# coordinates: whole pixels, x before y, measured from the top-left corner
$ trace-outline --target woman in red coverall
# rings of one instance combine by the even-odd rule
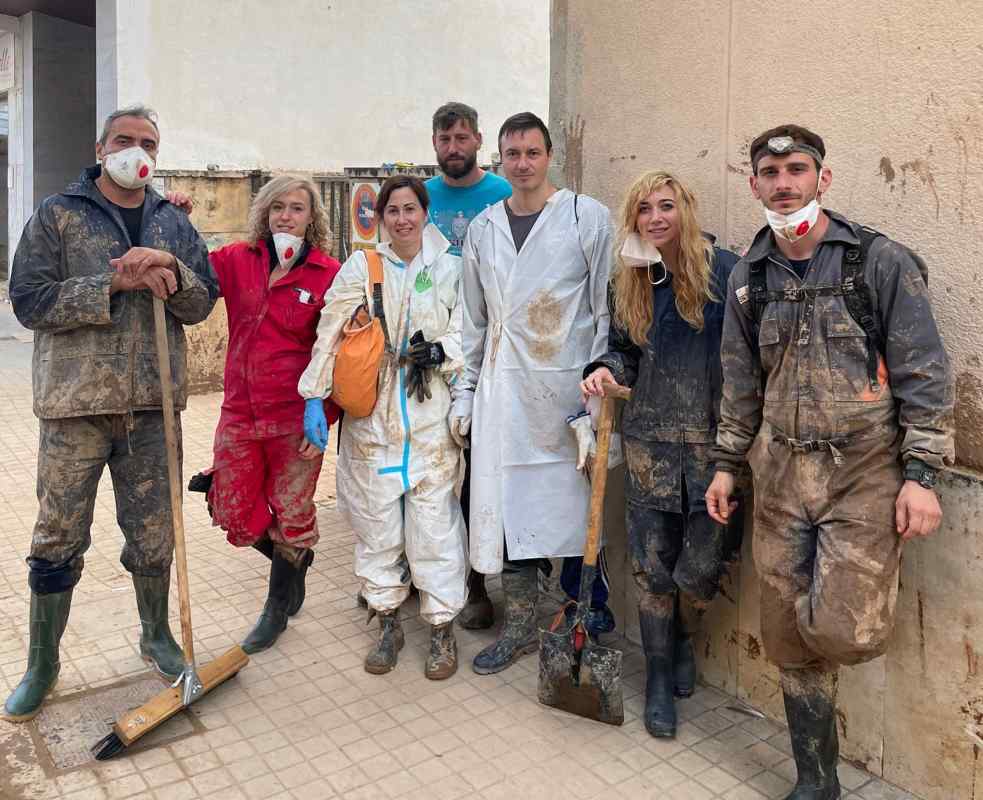
[[[207,496],[215,524],[222,526],[233,546],[253,546],[271,559],[268,596],[259,620],[241,644],[248,654],[271,647],[304,600],[306,573],[319,535],[313,498],[323,456],[303,435],[304,400],[295,389],[310,359],[324,297],[341,265],[328,255],[328,220],[317,190],[309,180],[282,175],[264,185],[249,208],[249,240],[232,243],[210,254],[228,313],[229,341],[224,375],[225,392],[214,444],[212,482]],[[337,409],[325,400],[328,423],[338,419]]]

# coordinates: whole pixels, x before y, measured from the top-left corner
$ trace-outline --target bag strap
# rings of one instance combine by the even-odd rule
[[[859,231],[859,246],[847,246],[844,251],[841,267],[841,277],[844,287],[852,290],[843,294],[847,309],[851,316],[864,331],[866,339],[868,380],[872,391],[877,392],[881,388],[878,376],[879,355],[885,352],[884,338],[874,308],[871,294],[865,278],[865,265],[870,248],[874,241],[883,235],[874,229],[862,226]]]
[[[382,284],[384,279],[384,274],[381,255],[376,250],[366,250],[365,253],[368,264],[369,279],[371,284]]]
[[[385,342],[385,347],[390,352],[394,351],[391,343],[385,315],[382,290],[384,274],[381,254],[374,250],[365,250],[367,260],[373,307],[373,316],[380,320]]]

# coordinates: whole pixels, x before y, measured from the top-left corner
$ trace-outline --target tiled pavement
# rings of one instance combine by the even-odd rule
[[[730,697],[707,687],[679,705],[681,723],[676,741],[651,739],[641,723],[643,668],[638,648],[624,642],[625,726],[616,729],[539,706],[535,699],[537,659],[532,655],[498,676],[476,676],[469,668],[470,659],[493,635],[458,631],[462,667],[452,680],[434,684],[422,675],[428,633],[411,603],[403,616],[408,639],[397,669],[385,677],[365,674],[361,662],[374,630],[353,600],[357,585],[352,573],[353,537],[335,509],[333,466],[321,478],[318,500],[322,536],[309,577],[307,602],[273,650],[255,656],[243,672],[192,707],[197,733],[102,764],[58,772],[44,756],[32,726],[0,723],[0,798],[158,798],[162,800],[249,798],[485,798],[495,800],[606,797],[676,800],[783,798],[795,776],[786,732],[780,725],[728,708],[739,705]],[[0,693],[4,696],[18,682],[25,664],[28,608],[24,559],[36,510],[34,494],[37,424],[32,414],[27,359],[6,357],[17,344],[3,342],[0,365]],[[118,562],[120,539],[107,475],[101,488],[93,526],[93,541],[62,647],[63,669],[54,700],[146,673],[138,654],[138,625],[131,583]],[[194,622],[198,662],[209,661],[242,637],[263,604],[268,563],[256,552],[235,550],[211,527],[199,496],[185,496]],[[186,475],[208,464],[220,395],[192,397],[184,422]],[[839,773],[848,797],[875,800],[910,796],[845,763]],[[178,633],[176,592],[172,593],[172,628]]]

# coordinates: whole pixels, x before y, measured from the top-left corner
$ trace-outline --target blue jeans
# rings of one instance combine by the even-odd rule
[[[564,558],[560,578],[561,587],[570,599],[577,600],[579,595],[583,557],[572,556]],[[598,554],[597,571],[591,593],[590,607],[595,610],[601,609],[606,605],[609,595],[609,587],[607,567],[604,549],[602,548]]]

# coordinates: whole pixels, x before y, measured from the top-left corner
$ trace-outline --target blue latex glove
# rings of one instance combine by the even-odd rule
[[[328,441],[328,434],[329,426],[324,411],[323,400],[319,398],[306,399],[303,424],[305,437],[309,443],[313,445],[319,450],[323,452],[326,448]]]

